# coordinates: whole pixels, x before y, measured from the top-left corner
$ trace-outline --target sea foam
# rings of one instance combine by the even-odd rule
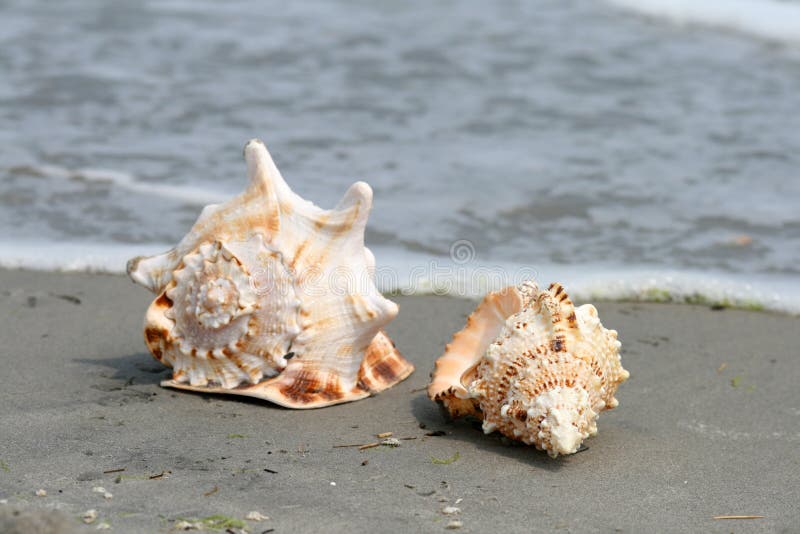
[[[644,267],[597,265],[552,265],[485,261],[461,263],[449,258],[409,252],[387,247],[373,247],[377,262],[375,281],[381,292],[406,295],[438,295],[474,299],[481,298],[486,292],[533,278],[543,285],[557,281],[562,283],[576,302],[607,300],[624,300],[689,303],[738,307],[756,310],[770,310],[800,315],[800,284],[794,278]],[[151,255],[167,251],[171,246],[167,244],[132,245],[115,243],[49,242],[26,242],[0,241],[0,267],[46,271],[124,273],[127,260],[138,255]]]
[[[203,205],[221,202],[233,195],[237,191],[224,191],[192,186],[173,185],[142,180],[128,173],[116,170],[88,168],[70,169],[53,165],[26,165],[10,167],[6,170],[11,174],[36,176],[52,180],[60,180],[93,183],[108,183],[121,190],[137,193],[141,193],[154,198],[165,198],[193,205]]]

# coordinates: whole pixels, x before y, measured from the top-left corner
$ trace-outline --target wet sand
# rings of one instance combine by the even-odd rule
[[[257,401],[166,390],[157,385],[169,372],[146,353],[140,329],[151,295],[120,276],[0,271],[0,363],[0,500],[0,526],[8,529],[16,509],[35,516],[42,510],[60,510],[60,520],[78,528],[80,514],[94,508],[99,515],[91,527],[107,522],[117,532],[169,531],[180,520],[220,514],[242,520],[253,510],[270,517],[262,522],[244,521],[249,532],[442,532],[453,519],[461,522],[460,532],[612,532],[684,532],[791,532],[800,525],[800,451],[800,399],[795,388],[800,374],[800,318],[764,313],[659,304],[597,303],[604,325],[620,330],[624,364],[632,376],[619,390],[620,407],[600,415],[598,433],[579,454],[553,460],[543,453],[479,431],[472,422],[447,422],[423,392],[435,358],[475,304],[445,297],[397,297],[402,312],[387,330],[417,370],[407,381],[371,399],[319,410],[291,411]],[[390,431],[402,444],[398,447],[340,447],[380,441],[374,435]],[[763,515],[761,520],[714,520],[718,515]],[[441,513],[445,505],[461,509],[454,516]],[[109,499],[92,490],[99,485],[114,496]]]

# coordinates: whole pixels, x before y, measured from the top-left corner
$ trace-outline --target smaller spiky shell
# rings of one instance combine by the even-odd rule
[[[597,432],[596,421],[599,412],[618,406],[614,395],[620,383],[629,377],[621,365],[617,332],[602,327],[595,308],[590,304],[575,308],[560,284],[554,284],[542,292],[534,282],[527,283],[488,295],[468,320],[466,328],[456,335],[437,365],[429,392],[431,398],[441,402],[454,417],[467,414],[483,417],[483,428],[486,433],[498,431],[507,436],[546,451],[553,457],[576,452],[583,440]]]

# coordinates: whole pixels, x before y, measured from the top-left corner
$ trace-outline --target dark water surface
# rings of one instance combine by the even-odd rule
[[[179,240],[204,204],[234,195],[244,185],[243,142],[252,137],[264,138],[291,187],[321,206],[330,208],[353,180],[366,180],[376,190],[368,237],[389,262],[414,254],[446,256],[454,240],[469,239],[480,262],[557,265],[609,272],[632,267],[784,278],[800,274],[800,53],[797,49],[707,29],[682,27],[642,18],[593,1],[504,2],[494,6],[472,1],[380,3],[366,2],[53,2],[22,0],[0,2],[0,222],[7,230],[0,253],[4,265],[34,265],[51,244],[66,248],[49,256],[47,266],[108,265],[102,250],[123,254],[152,245],[153,251]]]

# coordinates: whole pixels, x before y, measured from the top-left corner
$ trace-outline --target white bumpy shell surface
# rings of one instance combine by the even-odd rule
[[[546,451],[552,457],[576,452],[584,439],[597,433],[596,418],[601,411],[616,407],[618,403],[614,396],[618,387],[630,375],[621,365],[617,332],[603,328],[593,305],[574,307],[560,283],[542,291],[533,281],[488,294],[468,319],[466,327],[456,334],[437,363],[428,392],[431,399],[441,402],[453,416],[472,415],[483,419],[483,428],[486,433],[498,431],[507,436]]]
[[[293,193],[285,183],[262,141],[252,139],[244,149],[250,183],[245,191],[224,204],[207,206],[190,231],[174,249],[157,256],[130,260],[127,271],[133,280],[158,294],[145,317],[145,340],[154,357],[174,369],[172,378],[161,385],[190,390],[253,396],[294,408],[312,408],[360,399],[387,388],[408,376],[414,370],[381,329],[397,315],[397,306],[379,293],[374,283],[374,257],[364,245],[364,233],[373,191],[363,182],[354,183],[335,210],[323,210]]]

